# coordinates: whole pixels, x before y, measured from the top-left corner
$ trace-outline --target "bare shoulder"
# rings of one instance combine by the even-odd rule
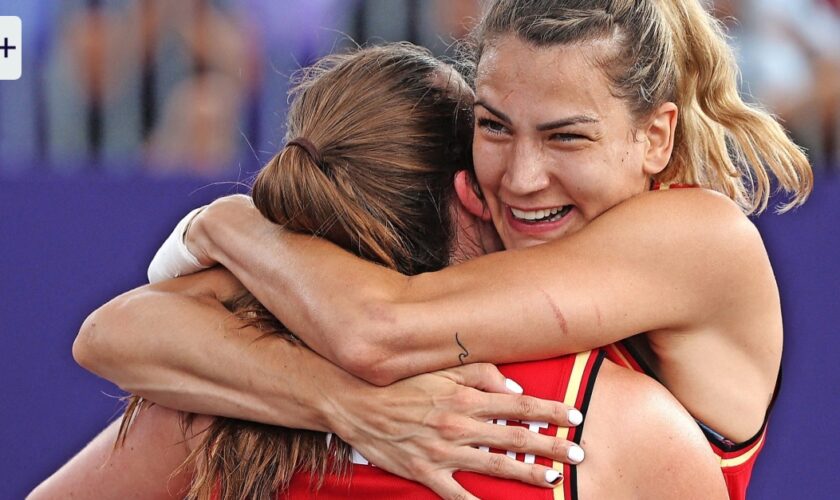
[[[726,304],[738,305],[741,300],[759,292],[775,289],[775,282],[767,253],[757,228],[732,200],[716,192],[699,188],[649,192],[634,197],[618,205],[592,222],[589,247],[604,239],[611,241],[641,267],[645,273],[667,270],[673,283],[702,299],[698,306],[706,308],[720,304],[708,303],[723,289],[730,289]]]
[[[604,222],[611,225],[632,221],[635,227],[661,237],[670,235],[681,244],[692,242],[702,247],[711,246],[737,248],[745,245],[763,250],[763,244],[755,226],[736,204],[724,195],[707,189],[695,188],[645,192],[618,205],[603,215]]]
[[[581,491],[591,498],[619,496],[625,498],[691,498],[703,499],[728,498],[717,459],[699,428],[689,414],[666,389],[653,379],[605,361],[598,376],[586,420],[584,435],[584,446],[587,451],[587,460],[579,467]]]

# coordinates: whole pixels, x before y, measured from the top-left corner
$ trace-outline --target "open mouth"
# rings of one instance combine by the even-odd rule
[[[569,213],[574,207],[574,205],[565,205],[560,207],[531,211],[522,210],[510,207],[514,219],[525,224],[538,224],[559,221]]]

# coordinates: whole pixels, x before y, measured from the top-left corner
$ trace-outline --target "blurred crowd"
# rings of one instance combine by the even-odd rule
[[[438,55],[451,54],[451,44],[464,36],[480,11],[482,0],[62,0],[1,0],[0,15],[17,15],[23,20],[23,77],[17,81],[0,81],[0,173],[32,170],[69,171],[94,168],[117,172],[189,173],[215,178],[254,173],[282,144],[289,76],[328,52],[345,49],[355,43],[406,40],[425,45]],[[727,26],[743,72],[742,92],[775,112],[817,166],[840,168],[840,0],[713,0],[708,6]]]

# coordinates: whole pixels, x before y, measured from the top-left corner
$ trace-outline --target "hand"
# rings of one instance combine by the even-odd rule
[[[478,445],[540,456],[567,463],[576,463],[569,459],[569,452],[575,444],[521,428],[496,425],[487,421],[496,418],[524,421],[543,421],[567,427],[579,424],[582,419],[580,412],[561,403],[524,396],[509,388],[510,383],[492,364],[472,364],[451,369],[416,376],[385,387],[369,386],[368,390],[348,396],[346,392],[339,396],[347,399],[337,402],[340,411],[334,411],[330,427],[372,463],[396,475],[420,482],[445,498],[474,498],[451,475],[457,470],[467,470],[550,488],[557,486],[561,480],[553,469],[537,464],[529,464],[511,459],[505,455],[478,450]]]
[[[220,230],[226,227],[243,227],[260,223],[271,225],[257,210],[250,196],[238,194],[220,198],[214,201],[198,214],[187,228],[184,237],[185,246],[202,264],[209,265],[217,264],[217,259],[213,258],[214,238]]]

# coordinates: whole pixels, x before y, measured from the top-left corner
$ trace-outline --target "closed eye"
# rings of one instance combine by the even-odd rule
[[[571,133],[555,133],[550,136],[550,139],[562,142],[571,142],[579,140],[590,140],[589,137],[583,135]]]
[[[499,122],[495,120],[488,118],[478,118],[478,127],[486,131],[491,134],[498,135],[505,134],[509,132],[506,126]]]

